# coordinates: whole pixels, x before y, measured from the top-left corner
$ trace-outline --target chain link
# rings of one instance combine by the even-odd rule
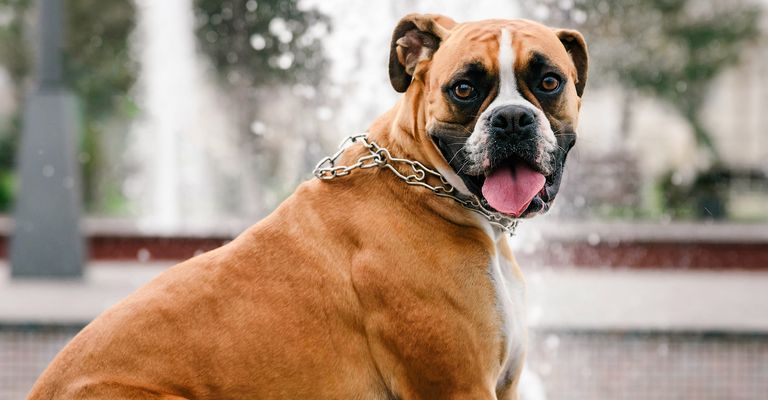
[[[348,175],[355,169],[367,169],[376,167],[388,169],[400,179],[409,185],[420,186],[430,190],[438,196],[452,198],[464,207],[481,215],[487,219],[491,225],[498,227],[510,234],[514,235],[518,220],[487,209],[481,203],[475,196],[469,197],[461,196],[442,174],[425,166],[417,161],[393,157],[388,150],[368,139],[366,134],[359,134],[348,137],[341,143],[337,152],[330,156],[323,158],[315,167],[313,173],[316,178],[323,180],[329,180]],[[346,166],[336,166],[336,160],[353,144],[359,144],[368,150],[368,154],[361,156],[354,164]],[[437,178],[441,183],[436,186],[426,183],[429,177]],[[410,168],[407,174],[402,173],[395,165],[404,165]]]

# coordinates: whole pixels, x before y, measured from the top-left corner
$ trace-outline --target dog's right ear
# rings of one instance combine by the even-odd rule
[[[431,14],[409,14],[402,18],[397,25],[392,36],[389,61],[389,75],[392,86],[399,93],[405,92],[410,84],[415,71],[420,61],[429,59],[439,46],[441,41],[445,39],[456,24],[452,19],[441,15]]]

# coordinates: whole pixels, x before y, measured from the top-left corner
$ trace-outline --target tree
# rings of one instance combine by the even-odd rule
[[[197,22],[196,33],[200,48],[215,70],[220,85],[226,92],[239,129],[238,158],[243,175],[240,185],[242,215],[258,215],[273,206],[296,183],[282,175],[288,165],[304,170],[307,159],[314,158],[309,146],[304,146],[304,154],[290,154],[285,146],[289,139],[306,142],[315,141],[320,129],[315,110],[324,100],[314,94],[320,92],[326,71],[327,62],[321,41],[330,29],[330,19],[316,9],[303,7],[300,0],[193,0]],[[297,92],[311,93],[309,96],[297,95]],[[270,132],[282,132],[274,136]]]
[[[299,82],[314,83],[323,76],[326,61],[322,50],[321,37],[329,27],[329,19],[317,10],[301,8],[298,0],[193,0],[198,23],[196,31],[201,49],[209,58],[224,81],[232,85],[256,87],[277,83],[281,84]]]
[[[128,39],[135,24],[135,10],[132,2],[128,0],[80,0],[65,2],[66,13],[64,47],[65,78],[68,85],[80,99],[82,112],[83,128],[80,159],[83,163],[84,184],[86,205],[91,209],[105,207],[96,203],[103,195],[97,193],[97,174],[103,167],[99,142],[104,132],[104,123],[111,118],[130,116],[135,108],[128,93],[136,78],[137,69],[129,54]],[[8,72],[12,81],[15,103],[21,105],[30,80],[31,46],[29,39],[31,27],[26,23],[33,18],[31,0],[0,0],[0,14],[8,16],[0,26],[0,63]],[[11,176],[14,162],[13,156],[20,129],[18,109],[0,134],[0,176]],[[7,209],[11,199],[10,185],[0,185],[0,209]]]
[[[11,96],[15,104],[21,104],[24,83],[30,67],[30,51],[25,42],[25,30],[24,17],[29,7],[29,0],[0,0],[0,15],[7,16],[6,22],[0,25],[0,63],[9,75],[12,92]],[[6,211],[10,209],[13,199],[13,170],[15,163],[15,156],[21,124],[20,112],[15,111],[0,125],[0,211]]]
[[[129,38],[135,26],[136,14],[132,0],[69,0],[67,4],[66,24],[68,28],[65,44],[65,76],[69,84],[81,101],[83,120],[83,131],[80,160],[83,164],[83,175],[86,205],[93,211],[110,212],[124,203],[120,181],[108,179],[107,168],[111,163],[104,159],[104,150],[102,144],[106,130],[105,124],[115,119],[128,119],[138,112],[129,91],[136,80],[139,68],[130,55]]]
[[[573,7],[560,8],[561,2],[553,0],[520,0],[531,14],[544,14],[551,24],[572,26],[582,31],[589,39],[594,68],[591,74],[603,78],[613,76],[625,87],[647,93],[668,102],[689,122],[698,144],[708,151],[715,165],[719,163],[719,156],[710,134],[701,120],[700,112],[713,80],[726,68],[737,63],[744,48],[758,33],[759,8],[755,5],[742,0],[728,1],[670,0],[573,0]]]

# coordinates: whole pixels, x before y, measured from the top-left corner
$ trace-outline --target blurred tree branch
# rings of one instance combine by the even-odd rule
[[[7,72],[10,79],[12,93],[11,97],[17,106],[22,103],[25,79],[30,67],[30,49],[26,42],[24,17],[29,6],[29,0],[0,0],[0,15],[6,16],[6,23],[0,25],[0,62]],[[13,170],[15,163],[15,156],[21,124],[21,116],[17,109],[9,118],[0,125],[0,210],[9,210],[12,204],[14,187]]]
[[[321,40],[330,27],[330,19],[315,9],[303,9],[297,0],[193,0],[198,24],[196,32],[200,46],[220,75],[228,83],[239,86],[243,85],[255,87],[273,83],[291,83],[295,82],[314,83],[324,75],[326,65]]]
[[[582,31],[589,41],[592,59],[590,84],[603,81],[612,77],[627,88],[641,91],[666,101],[672,106],[689,122],[698,144],[709,152],[715,165],[720,159],[711,135],[701,119],[700,112],[713,81],[724,69],[739,62],[742,53],[748,43],[758,35],[758,18],[761,10],[755,4],[742,0],[727,1],[671,0],[572,0],[572,7],[561,8],[562,2],[554,0],[520,0],[525,9],[533,16],[543,16],[550,24],[570,26]]]

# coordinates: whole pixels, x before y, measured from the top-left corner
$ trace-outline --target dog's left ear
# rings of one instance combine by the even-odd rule
[[[565,48],[572,59],[576,68],[577,73],[576,88],[578,96],[581,97],[583,93],[587,79],[588,65],[588,51],[586,43],[581,33],[575,30],[563,29],[556,29],[555,33]]]
[[[442,15],[430,14],[409,14],[402,18],[397,25],[393,33],[390,49],[389,66],[389,75],[392,86],[399,93],[405,92],[410,84],[414,73],[419,62],[430,59],[439,46],[441,41],[447,37],[450,31],[457,23],[451,19]]]

